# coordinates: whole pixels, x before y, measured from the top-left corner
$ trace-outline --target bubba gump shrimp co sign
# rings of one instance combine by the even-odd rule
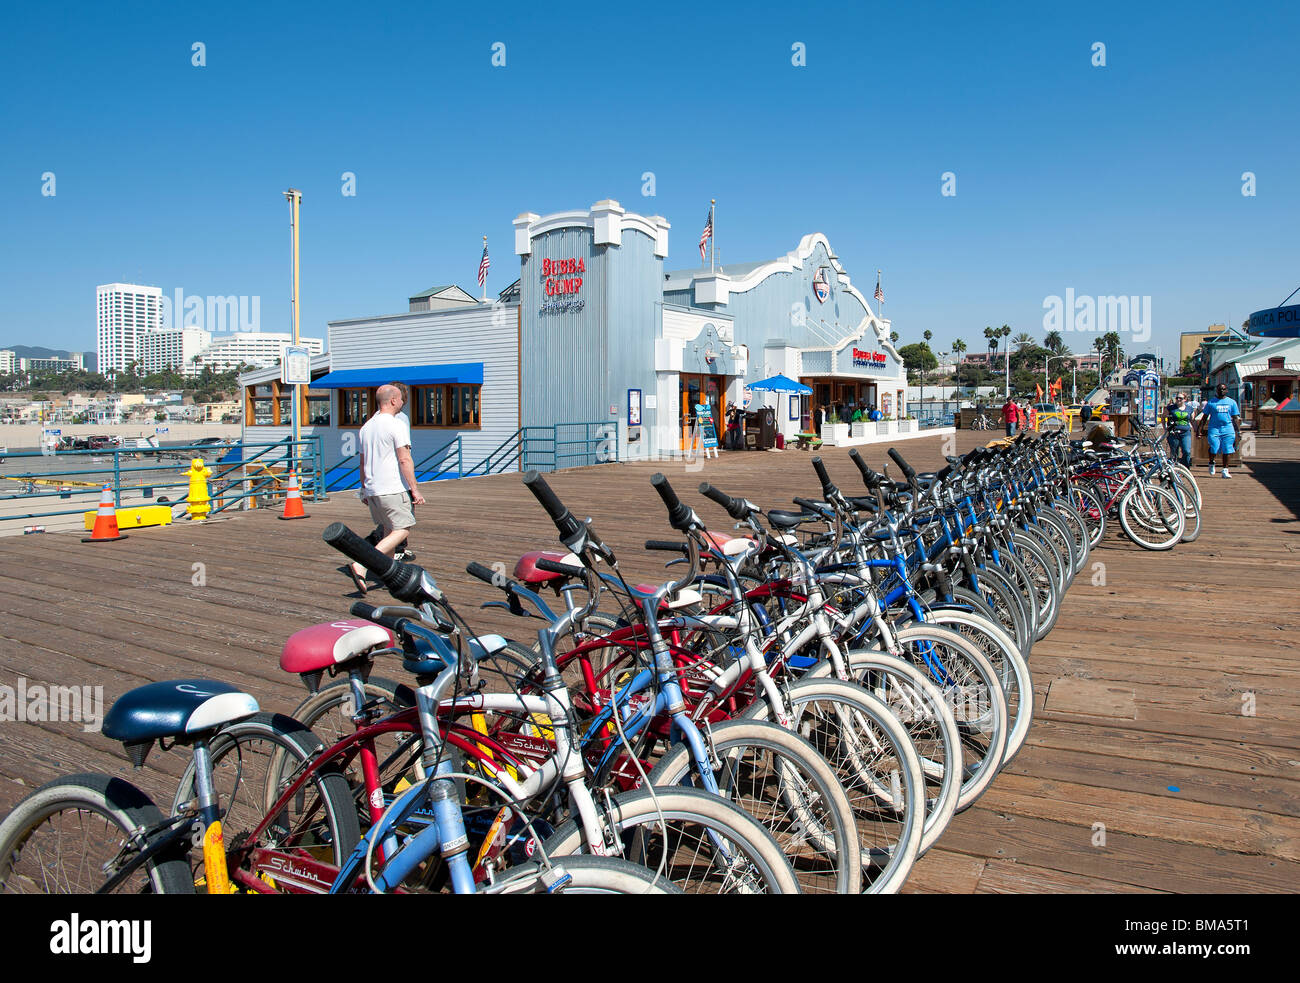
[[[538,312],[543,315],[583,310],[586,301],[578,296],[581,292],[586,269],[584,257],[569,257],[557,259],[542,259],[539,277],[545,299]]]

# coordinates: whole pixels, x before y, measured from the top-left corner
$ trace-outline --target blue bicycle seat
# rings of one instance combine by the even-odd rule
[[[102,732],[106,737],[126,744],[204,732],[257,713],[260,707],[254,697],[228,684],[200,679],[190,679],[152,683],[129,691],[116,701],[104,718]]]

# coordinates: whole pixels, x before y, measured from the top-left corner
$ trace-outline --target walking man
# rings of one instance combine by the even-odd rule
[[[1001,409],[1002,416],[1004,421],[1006,436],[1011,437],[1015,436],[1018,430],[1019,418],[1019,410],[1017,404],[1009,394]]]
[[[1165,409],[1168,442],[1171,455],[1176,461],[1186,466],[1191,465],[1191,411],[1187,404],[1185,395],[1179,392],[1175,398]]]
[[[1221,454],[1222,476],[1229,479],[1228,460],[1240,438],[1241,420],[1240,408],[1235,400],[1228,397],[1226,384],[1221,383],[1217,386],[1215,398],[1209,399],[1204,405],[1201,427],[1207,438],[1210,461],[1209,474],[1215,475],[1214,454]]]
[[[395,385],[383,385],[376,392],[377,411],[359,432],[361,488],[360,495],[369,508],[373,520],[382,528],[383,536],[375,546],[382,553],[392,557],[404,545],[415,522],[413,506],[425,505],[425,500],[418,490],[411,453],[409,426],[399,414],[404,402],[401,391]],[[359,591],[366,593],[365,568],[350,563],[348,570]]]

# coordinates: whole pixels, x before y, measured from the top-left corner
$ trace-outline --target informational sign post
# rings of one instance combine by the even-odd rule
[[[282,385],[309,385],[311,381],[311,357],[310,350],[305,347],[285,346],[282,364]]]
[[[713,452],[713,456],[717,457],[719,443],[711,406],[707,404],[695,404],[696,425],[701,436],[701,446],[706,456],[711,449]]]
[[[637,427],[641,425],[642,421],[642,389],[628,389],[628,413],[627,418],[629,427]]]

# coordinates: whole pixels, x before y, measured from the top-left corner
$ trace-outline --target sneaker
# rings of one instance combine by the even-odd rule
[[[1222,472],[1222,477],[1226,479],[1231,477],[1231,476],[1227,468],[1225,467]]]
[[[413,562],[417,555],[412,551],[408,550],[404,550],[395,555],[394,559],[401,562]]]
[[[1216,466],[1212,462],[1209,466],[1209,474],[1212,476],[1216,474]]]

